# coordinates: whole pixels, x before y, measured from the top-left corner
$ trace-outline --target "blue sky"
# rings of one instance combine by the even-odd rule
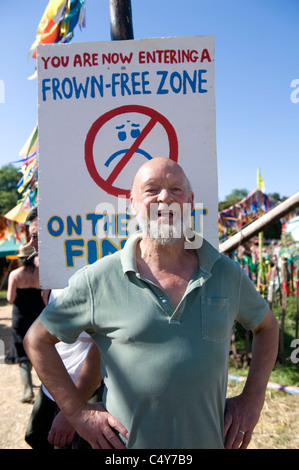
[[[132,0],[134,39],[156,37],[199,35],[215,35],[215,79],[217,150],[219,190],[219,200],[223,200],[232,190],[246,188],[249,192],[256,188],[256,168],[260,167],[267,194],[277,192],[282,196],[290,196],[299,190],[299,103],[291,102],[291,82],[299,77],[299,31],[298,26],[299,0]],[[34,73],[35,61],[32,57],[27,57],[31,45],[35,39],[37,26],[49,0],[19,0],[15,2],[3,2],[0,21],[0,166],[18,160],[20,151],[37,122],[37,81],[27,79]],[[72,42],[110,40],[109,0],[86,0],[86,27],[81,30],[77,27]]]

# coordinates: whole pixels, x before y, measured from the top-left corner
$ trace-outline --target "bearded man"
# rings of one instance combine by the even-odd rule
[[[55,301],[48,306],[28,332],[25,341],[27,352],[36,370],[63,412],[80,435],[95,448],[114,449],[168,449],[247,448],[263,404],[267,382],[276,359],[278,342],[278,324],[266,302],[256,290],[253,284],[235,262],[222,255],[205,240],[200,241],[198,250],[185,237],[187,215],[193,208],[194,196],[187,177],[179,165],[167,158],[154,158],[139,168],[134,180],[131,197],[132,212],[137,218],[141,231],[129,237],[123,249],[77,272],[70,280],[69,285]],[[74,342],[82,331],[89,333],[99,347],[105,390],[102,403],[88,405],[70,381],[55,351],[56,341]],[[226,400],[229,352],[232,330],[236,320],[253,332],[252,360],[249,374],[242,395]]]

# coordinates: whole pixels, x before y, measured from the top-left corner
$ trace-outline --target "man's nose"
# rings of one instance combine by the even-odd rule
[[[158,197],[158,201],[163,202],[168,202],[168,203],[172,201],[172,196],[171,191],[166,188],[162,188],[160,192],[159,193]]]

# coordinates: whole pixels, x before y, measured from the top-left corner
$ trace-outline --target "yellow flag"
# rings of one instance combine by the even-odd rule
[[[257,171],[257,185],[258,189],[261,189],[259,190],[264,191],[264,182],[261,176],[260,172],[260,168],[258,168]]]

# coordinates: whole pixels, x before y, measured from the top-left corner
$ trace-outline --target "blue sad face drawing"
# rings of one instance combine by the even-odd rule
[[[117,132],[117,137],[120,142],[126,142],[127,139],[134,140],[139,136],[141,131],[140,128],[140,124],[132,122],[128,119],[125,123],[115,127],[115,129]],[[126,153],[130,148],[125,148],[116,151],[109,157],[105,163],[105,166],[108,167],[113,160],[119,156]],[[147,152],[140,148],[136,148],[138,149],[134,152],[143,156],[149,160],[153,157]]]

